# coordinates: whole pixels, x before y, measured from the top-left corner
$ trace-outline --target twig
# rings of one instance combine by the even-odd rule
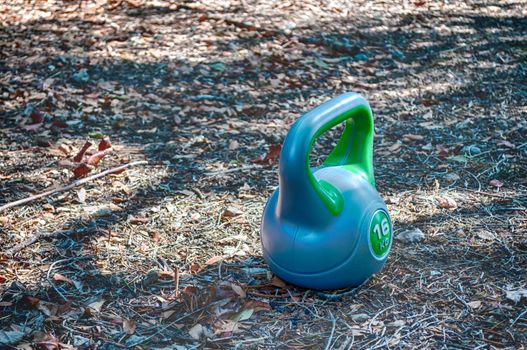
[[[325,350],[329,350],[331,347],[331,345],[335,330],[336,326],[336,320],[332,313],[328,310],[332,318],[332,326],[331,333],[326,346],[325,349]]]
[[[235,172],[247,170],[258,169],[262,168],[261,166],[257,165],[253,165],[249,166],[246,166],[237,168],[233,168],[217,171],[204,173],[205,176],[212,176]]]
[[[101,231],[105,231],[94,226],[89,227],[76,230],[63,231],[49,232],[40,232],[32,236],[26,240],[22,242],[3,252],[0,252],[0,255],[11,257],[20,251],[29,246],[40,240],[44,239],[53,238],[57,237],[61,235],[74,235],[83,234]]]
[[[119,166],[109,169],[97,174],[89,176],[85,178],[75,181],[68,185],[50,190],[39,194],[33,195],[23,199],[8,203],[0,207],[0,212],[10,208],[30,202],[56,193],[67,191],[71,189],[79,186],[91,181],[105,176],[111,174],[119,172],[129,167],[139,165],[148,164],[148,161],[136,161]]]

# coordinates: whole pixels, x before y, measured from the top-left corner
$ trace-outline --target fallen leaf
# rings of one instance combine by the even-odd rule
[[[351,319],[355,322],[362,322],[367,320],[370,319],[370,315],[363,313],[359,313],[361,314],[357,314],[351,315]]]
[[[109,137],[105,136],[107,137],[103,137],[103,138],[100,142],[98,146],[98,150],[101,151],[103,151],[112,147],[112,145],[110,141]]]
[[[5,216],[0,216],[0,224],[3,224],[4,225],[9,223],[9,218]]]
[[[81,162],[83,157],[85,153],[92,144],[88,141],[87,140],[81,149],[78,153],[73,159],[74,161],[78,163]]]
[[[234,140],[231,140],[228,147],[230,151],[236,150],[239,146],[239,145],[238,141]]]
[[[248,319],[253,315],[254,311],[253,309],[245,309],[241,311],[237,313],[236,313],[229,318],[232,320],[238,322],[243,321]]]
[[[506,298],[516,303],[520,301],[521,299],[526,298],[527,300],[527,289],[520,289],[516,290],[510,290],[506,291]]]
[[[100,300],[93,302],[87,305],[87,307],[97,312],[101,312],[100,311],[102,307],[105,302],[105,300],[104,299],[100,299]]]
[[[59,344],[59,340],[54,336],[50,334],[41,332],[36,332],[38,333],[35,333],[33,341],[39,350],[58,350],[60,345]]]
[[[400,149],[402,145],[402,143],[398,141],[387,148],[388,151],[392,153],[397,153]]]
[[[136,325],[134,321],[132,320],[124,320],[123,323],[123,329],[125,332],[126,333],[130,335],[135,333],[136,327]]]
[[[86,190],[84,188],[80,188],[77,192],[77,197],[80,203],[85,203],[86,197]]]
[[[18,343],[24,336],[25,335],[23,332],[17,331],[6,331],[0,330],[0,344],[3,345],[14,345]]]
[[[483,230],[478,230],[476,233],[477,236],[482,239],[491,241],[496,239],[495,235],[489,231],[487,230],[485,230],[481,229]]]
[[[206,261],[204,265],[208,266],[209,265],[215,264],[215,263],[220,261],[224,258],[221,256],[214,256],[212,257]]]
[[[74,177],[77,178],[81,177],[89,173],[94,168],[86,164],[82,164],[73,170]]]
[[[466,304],[468,305],[468,306],[473,309],[478,309],[481,305],[482,304],[481,301],[472,301]]]
[[[436,146],[436,150],[437,150],[439,156],[443,158],[447,156],[449,153],[449,149],[445,147],[445,146],[441,144],[437,144]]]
[[[458,207],[457,203],[456,202],[453,198],[447,197],[439,197],[438,199],[437,197],[438,205],[440,208],[449,209],[454,209]]]
[[[205,332],[204,327],[200,324],[198,323],[191,328],[188,333],[194,339],[199,340],[201,337]]]
[[[239,332],[239,323],[235,321],[231,320],[218,320],[214,325],[214,335],[218,335],[226,333],[230,334]]]
[[[514,149],[515,147],[515,145],[510,142],[506,140],[502,140],[497,143],[498,146],[505,146],[503,147]]]
[[[405,141],[420,141],[424,139],[424,136],[420,135],[412,134],[406,134],[402,136]]]
[[[107,148],[107,149],[97,152],[89,157],[86,164],[96,166],[106,155],[110,154],[113,150],[112,148]]]
[[[490,181],[489,184],[490,185],[497,188],[500,188],[505,184],[499,180],[495,179],[494,179]]]
[[[405,325],[407,323],[403,320],[396,320],[396,321],[388,323],[387,322],[387,326],[396,327],[401,327]]]
[[[266,302],[258,300],[249,300],[244,304],[244,308],[251,309],[252,309],[256,312],[261,311],[270,311],[271,309],[271,307],[268,302]]]
[[[418,228],[416,228],[412,229],[406,230],[400,233],[395,236],[395,239],[401,241],[405,243],[409,243],[416,242],[423,240],[425,237],[423,232]]]
[[[241,298],[245,298],[246,297],[246,293],[245,292],[241,286],[235,284],[231,284],[231,287],[237,295],[238,294]]]
[[[75,283],[69,278],[59,273],[55,273],[53,276],[53,279],[56,281],[64,282],[68,283],[72,285],[75,285]]]
[[[271,285],[280,288],[285,289],[286,287],[286,283],[278,277],[277,276],[273,276],[273,277],[269,283]]]
[[[238,216],[243,214],[243,211],[236,207],[232,206],[228,206],[223,212],[222,216],[225,217],[233,217]]]
[[[264,164],[271,164],[275,162],[279,157],[281,150],[281,145],[279,144],[274,144],[269,146],[269,149],[267,153],[263,159],[260,157],[257,158],[252,161],[253,163]]]

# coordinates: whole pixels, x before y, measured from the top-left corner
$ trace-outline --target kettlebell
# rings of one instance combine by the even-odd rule
[[[270,197],[264,209],[260,232],[263,256],[273,272],[282,279],[298,286],[320,290],[335,289],[361,285],[375,273],[381,270],[391,249],[393,235],[391,219],[384,202],[376,190],[373,169],[373,118],[369,104],[361,95],[354,93],[345,93],[323,104],[300,117],[291,127],[284,142],[279,159],[279,186]],[[310,167],[310,152],[315,141],[322,134],[340,123],[345,123],[341,138],[322,165],[314,168]]]

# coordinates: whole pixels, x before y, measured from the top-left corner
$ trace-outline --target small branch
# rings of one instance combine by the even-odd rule
[[[100,229],[94,226],[83,228],[75,230],[64,231],[48,232],[40,232],[30,237],[24,241],[3,252],[0,252],[0,256],[13,257],[17,253],[29,246],[40,240],[54,238],[60,236],[68,236],[84,234],[92,233],[97,232],[104,232],[107,230]]]
[[[7,209],[30,202],[53,194],[66,191],[84,184],[91,181],[105,176],[110,174],[117,173],[129,167],[139,165],[148,164],[148,161],[136,161],[119,166],[109,169],[97,174],[89,176],[85,178],[75,181],[68,185],[50,190],[39,194],[33,195],[23,199],[8,203],[0,207],[0,212],[4,211]]]

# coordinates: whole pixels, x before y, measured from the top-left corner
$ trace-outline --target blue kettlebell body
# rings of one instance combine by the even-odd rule
[[[375,188],[372,164],[373,120],[368,102],[358,94],[346,93],[331,100],[304,115],[296,121],[289,131],[281,151],[279,171],[279,186],[269,199],[264,210],[260,233],[264,258],[276,275],[292,284],[315,289],[334,289],[360,285],[383,267],[392,245],[392,223],[385,205]],[[314,141],[324,132],[342,122],[346,124],[341,138],[322,166],[315,169],[309,167],[309,154]]]

